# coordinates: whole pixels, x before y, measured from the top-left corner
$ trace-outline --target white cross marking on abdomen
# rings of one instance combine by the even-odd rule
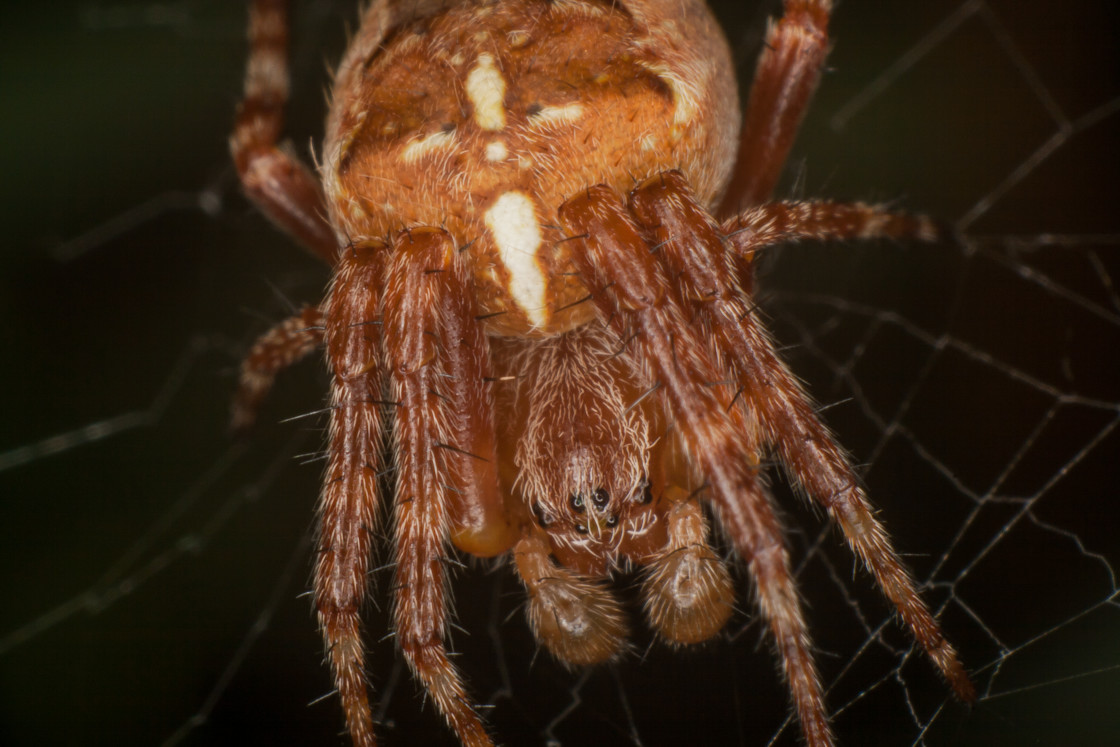
[[[486,212],[484,219],[498,249],[500,259],[510,273],[509,292],[515,302],[524,312],[535,327],[542,327],[547,323],[546,302],[547,283],[537,258],[537,252],[542,242],[542,236],[533,200],[521,191],[511,191],[502,194]]]

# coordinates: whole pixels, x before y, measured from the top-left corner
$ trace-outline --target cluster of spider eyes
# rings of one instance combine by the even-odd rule
[[[594,510],[598,513],[605,511],[609,503],[609,496],[606,490],[600,488],[590,493],[590,500]],[[576,513],[581,515],[586,512],[586,502],[583,494],[571,494],[568,501],[570,508]],[[605,521],[605,525],[609,528],[615,527],[618,522],[618,514],[610,514]],[[576,525],[575,530],[581,534],[587,534],[589,530],[587,524],[582,523]]]
[[[572,512],[578,515],[585,515],[589,501],[596,514],[601,514],[606,511],[610,503],[610,494],[603,488],[597,488],[587,496],[581,493],[574,493],[569,495],[567,503]],[[555,517],[551,514],[538,502],[534,502],[531,507],[532,512],[538,523],[542,529],[547,529],[555,523]],[[653,499],[650,484],[644,480],[635,493],[637,505],[648,505]],[[617,513],[612,513],[606,517],[602,524],[609,529],[615,528],[619,522],[619,517]],[[590,531],[587,523],[579,523],[574,528],[577,533],[585,535]]]

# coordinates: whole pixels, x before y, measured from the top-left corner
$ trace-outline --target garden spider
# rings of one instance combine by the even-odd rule
[[[974,699],[972,685],[871,510],[855,474],[755,316],[750,296],[753,252],[779,241],[806,238],[935,237],[930,222],[861,204],[767,202],[824,63],[829,0],[786,0],[782,21],[771,25],[742,127],[728,48],[702,0],[377,0],[369,6],[336,74],[318,180],[278,143],[287,91],[285,2],[251,2],[246,88],[230,146],[247,194],[275,221],[335,268],[327,300],[278,326],[256,342],[245,361],[234,407],[234,425],[248,426],[278,371],[324,344],[334,379],[314,597],[327,651],[354,744],[376,743],[365,682],[360,614],[378,521],[384,433],[391,430],[396,640],[408,664],[462,744],[492,743],[445,646],[447,545],[480,558],[508,554],[528,593],[528,619],[537,640],[565,665],[585,666],[618,656],[627,638],[626,615],[603,581],[620,565],[645,568],[642,592],[648,623],[670,645],[693,644],[715,636],[731,615],[734,593],[725,561],[709,547],[705,501],[750,573],[761,614],[774,640],[804,736],[813,747],[832,743],[819,677],[778,519],[758,470],[765,451],[772,448],[793,480],[837,522],[852,547],[961,701]]]

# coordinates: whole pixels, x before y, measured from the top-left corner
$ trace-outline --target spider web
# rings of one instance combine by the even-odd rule
[[[1120,83],[1115,21],[1105,0],[1068,2],[1057,16],[1048,2],[975,1],[838,7],[830,66],[780,190],[785,195],[890,201],[948,219],[966,238],[934,246],[866,244],[792,246],[770,253],[762,274],[763,306],[788,358],[859,465],[873,500],[978,684],[980,701],[970,710],[954,703],[835,533],[788,491],[774,472],[838,737],[844,744],[1094,744],[1120,733],[1120,612],[1118,608],[1120,439],[1120,189]],[[3,11],[0,76],[7,98],[4,193],[8,242],[2,256],[4,428],[0,439],[0,743],[337,743],[341,720],[306,596],[322,434],[318,409],[326,384],[321,367],[306,364],[285,377],[251,441],[232,443],[223,430],[237,360],[251,339],[297,304],[320,297],[326,273],[279,237],[237,195],[224,150],[244,57],[242,7],[228,2],[85,2]],[[636,625],[633,650],[619,665],[571,675],[538,654],[521,615],[522,595],[507,569],[480,564],[457,574],[454,649],[497,734],[508,744],[675,744],[700,738],[719,744],[798,744],[772,654],[744,588],[742,608],[722,638],[695,651],[670,652]],[[451,743],[385,640],[388,578],[380,572],[367,622],[375,705],[386,744]],[[296,1],[295,101],[289,130],[300,147],[320,131],[323,59],[336,59],[353,8],[340,0]],[[744,72],[754,64],[768,7],[744,9],[721,8]],[[618,585],[633,599],[633,578]]]

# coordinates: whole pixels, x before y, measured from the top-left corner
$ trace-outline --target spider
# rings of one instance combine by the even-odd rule
[[[527,619],[540,645],[573,668],[611,660],[626,648],[627,615],[604,581],[618,569],[643,568],[642,596],[648,625],[669,645],[692,645],[717,635],[731,614],[735,595],[726,560],[708,543],[712,517],[750,573],[759,613],[770,631],[805,739],[813,747],[833,744],[811,642],[778,519],[759,467],[769,449],[807,496],[825,509],[960,701],[972,702],[974,687],[875,517],[854,470],[775,349],[751,301],[753,255],[766,246],[794,239],[935,237],[931,221],[857,203],[768,201],[818,79],[827,49],[830,0],[785,0],[781,21],[771,23],[747,108],[741,118],[728,47],[703,0],[374,0],[336,71],[318,178],[279,144],[287,95],[287,8],[281,0],[250,2],[250,57],[231,147],[244,189],[272,220],[333,266],[327,298],[261,336],[244,361],[233,417],[236,428],[249,426],[280,369],[324,346],[331,372],[329,441],[314,584],[316,609],[350,735],[356,745],[376,744],[365,679],[360,617],[384,496],[381,471],[392,472],[395,637],[403,657],[459,740],[468,746],[492,743],[447,648],[446,567],[451,548],[479,558],[508,555],[528,594]]]

